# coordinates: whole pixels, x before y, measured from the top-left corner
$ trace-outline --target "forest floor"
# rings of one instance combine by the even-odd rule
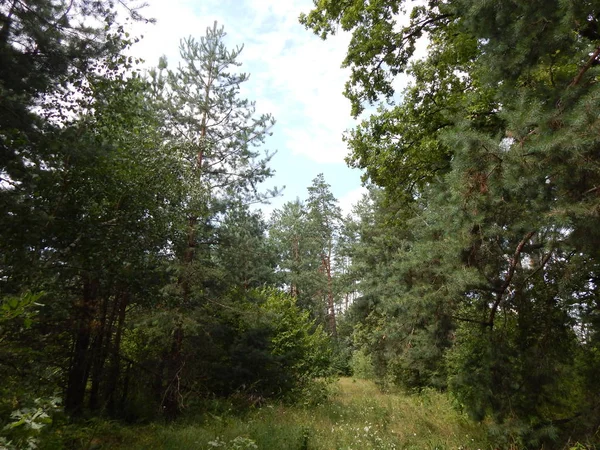
[[[97,429],[87,448],[138,449],[166,449],[171,450],[196,449],[335,450],[396,449],[481,450],[490,448],[487,442],[484,428],[471,422],[453,408],[448,397],[441,393],[430,391],[414,396],[397,393],[383,393],[370,381],[342,378],[333,385],[332,393],[326,401],[318,405],[291,406],[269,405],[254,409],[241,417],[229,414],[207,416],[198,423],[189,422],[171,425],[149,425],[137,427],[120,427],[109,429]]]

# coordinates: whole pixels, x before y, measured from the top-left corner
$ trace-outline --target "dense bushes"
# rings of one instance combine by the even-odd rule
[[[331,350],[328,338],[321,328],[312,322],[307,311],[302,311],[291,297],[275,289],[233,293],[217,303],[210,302],[189,312],[182,320],[183,340],[180,370],[170,387],[160,383],[166,373],[164,350],[171,340],[172,321],[180,318],[147,310],[124,335],[122,369],[128,382],[120,387],[121,395],[126,395],[128,399],[120,410],[125,417],[131,420],[156,416],[162,409],[160,393],[168,389],[175,389],[183,410],[202,406],[206,400],[216,397],[237,399],[241,406],[259,404],[271,397],[293,401],[302,397],[303,391],[318,377],[327,377],[329,368]]]

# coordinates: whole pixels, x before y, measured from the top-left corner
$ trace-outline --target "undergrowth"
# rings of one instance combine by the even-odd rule
[[[269,404],[240,415],[232,412],[208,413],[199,418],[188,419],[172,425],[154,424],[139,426],[124,426],[113,423],[101,422],[87,428],[79,428],[71,433],[70,442],[71,448],[140,450],[145,449],[183,450],[194,449],[248,449],[323,450],[410,449],[465,450],[490,449],[484,427],[473,423],[453,409],[447,395],[432,391],[415,396],[382,392],[370,381],[343,378],[335,385],[329,399],[318,403],[293,406]]]

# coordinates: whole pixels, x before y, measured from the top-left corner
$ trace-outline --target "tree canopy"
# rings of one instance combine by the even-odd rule
[[[598,209],[597,120],[599,34],[597,2],[483,2],[464,0],[431,1],[415,6],[406,1],[315,2],[315,9],[300,18],[302,23],[325,39],[340,27],[353,35],[343,65],[352,69],[345,89],[354,117],[363,112],[369,117],[345,136],[351,152],[347,162],[365,170],[365,180],[383,188],[372,214],[384,214],[383,245],[377,256],[387,267],[380,267],[363,249],[354,263],[370,264],[364,298],[367,320],[360,335],[371,352],[382,377],[409,387],[445,385],[476,419],[492,418],[509,435],[519,435],[520,444],[535,447],[566,438],[574,426],[581,433],[596,427],[597,393],[585,378],[596,352],[595,338],[597,231],[595,225]],[[394,80],[402,73],[410,75],[410,84],[402,93],[393,92]],[[427,57],[413,58],[420,41],[428,46]],[[378,102],[377,110],[365,109]]]
[[[241,96],[248,75],[239,69],[242,46],[227,47],[224,28],[215,23],[203,36],[181,40],[181,65],[172,69],[165,58],[144,74],[124,52],[133,43],[118,20],[120,7],[130,20],[143,20],[132,3],[95,1],[14,0],[0,4],[0,447],[36,448],[43,429],[52,428],[60,443],[67,425],[99,417],[136,422],[175,418],[225,405],[253,408],[270,401],[321,401],[323,385],[332,374],[373,377],[382,388],[399,387],[411,393],[436,389],[451,397],[457,408],[488,427],[493,448],[562,448],[573,445],[598,445],[600,344],[598,281],[600,277],[600,195],[599,132],[600,2],[435,0],[414,3],[400,0],[318,1],[299,21],[325,40],[340,29],[352,35],[343,65],[351,70],[344,91],[360,124],[345,134],[349,165],[363,170],[367,194],[345,217],[324,175],[315,176],[303,199],[287,202],[266,218],[254,205],[278,194],[260,187],[273,173],[265,145],[275,123],[273,116],[256,114],[255,103]],[[401,76],[410,81],[397,93]]]

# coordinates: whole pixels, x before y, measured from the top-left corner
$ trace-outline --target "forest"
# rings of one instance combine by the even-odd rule
[[[153,20],[127,0],[0,0],[0,449],[124,448],[325,449],[591,449],[600,444],[600,110],[600,0],[343,0],[318,0],[298,18],[307,31],[326,39],[342,31],[352,35],[342,64],[351,74],[342,89],[359,124],[341,137],[348,147],[347,165],[362,169],[367,195],[345,216],[324,175],[316,176],[303,198],[288,202],[266,217],[258,207],[281,193],[261,187],[273,174],[267,140],[276,125],[271,114],[257,114],[255,102],[240,93],[249,76],[240,67],[241,46],[227,47],[224,28],[216,22],[204,35],[182,39],[178,68],[164,58],[150,71],[130,51],[139,38],[126,32],[126,23]],[[411,81],[401,93],[393,86],[400,75]],[[422,39],[427,41],[426,57],[414,57]]]

